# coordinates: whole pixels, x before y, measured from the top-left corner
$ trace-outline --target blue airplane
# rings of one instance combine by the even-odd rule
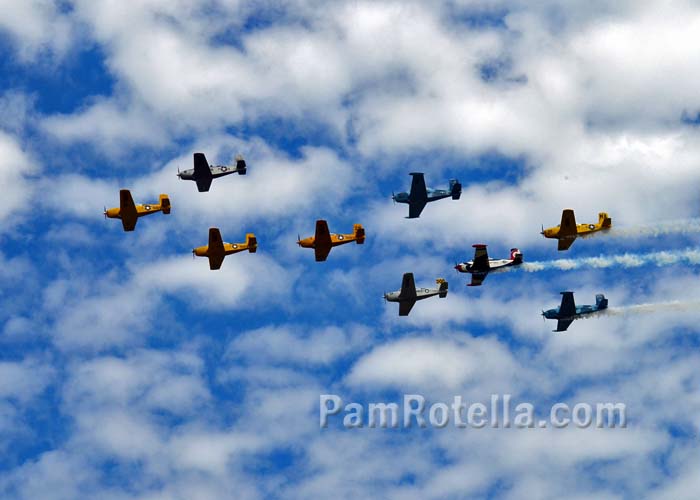
[[[405,203],[409,205],[409,214],[407,218],[418,218],[428,202],[430,202],[449,197],[457,201],[461,195],[462,186],[457,179],[451,179],[449,183],[449,190],[439,189],[427,189],[426,186],[423,173],[414,172],[409,174],[412,176],[412,183],[410,193],[403,192],[396,194],[392,194],[392,199],[396,202],[401,203]]]
[[[576,306],[574,301],[573,292],[569,291],[560,292],[562,296],[562,301],[559,307],[542,312],[542,316],[547,319],[558,319],[557,328],[554,332],[559,332],[566,331],[570,325],[574,320],[593,313],[604,310],[608,308],[608,301],[603,294],[596,294],[596,305],[588,305]]]

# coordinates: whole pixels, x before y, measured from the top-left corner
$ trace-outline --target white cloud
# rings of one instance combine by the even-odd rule
[[[512,246],[555,251],[538,236],[539,224],[555,225],[564,206],[575,208],[582,222],[607,209],[619,226],[696,214],[699,152],[696,130],[679,122],[682,111],[697,112],[697,63],[692,51],[698,16],[693,4],[648,2],[502,3],[363,2],[207,3],[214,11],[183,1],[148,0],[130,6],[114,1],[76,2],[73,17],[89,29],[116,81],[114,96],[87,99],[75,114],[45,116],[42,128],[61,144],[86,143],[116,156],[122,148],[145,145],[162,150],[175,139],[184,139],[186,154],[157,165],[128,165],[117,173],[102,170],[99,178],[70,174],[41,181],[41,207],[58,216],[45,238],[53,247],[44,270],[58,261],[75,231],[90,258],[91,241],[123,267],[96,273],[79,251],[37,285],[41,304],[30,320],[16,314],[2,329],[18,340],[17,332],[45,322],[69,374],[59,382],[59,412],[74,424],[47,450],[0,479],[7,496],[74,498],[86,493],[97,498],[220,498],[235,490],[241,497],[346,495],[372,498],[380,487],[388,498],[437,498],[488,495],[495,488],[507,498],[630,497],[693,498],[694,438],[673,437],[674,428],[697,434],[696,312],[603,318],[575,323],[567,334],[553,335],[537,314],[543,305],[557,306],[556,288],[567,278],[577,285],[577,302],[588,303],[596,291],[606,291],[613,305],[697,297],[696,276],[673,277],[655,271],[600,289],[623,275],[594,272],[545,278],[490,276],[482,290],[464,288],[465,276],[451,275],[449,298],[420,302],[408,318],[398,318],[393,303],[376,319],[381,289],[397,289],[402,271],[415,269],[417,280],[426,284],[449,268],[444,254],[475,242],[490,243],[494,258]],[[438,396],[454,392],[482,399],[492,392],[510,392],[539,400],[607,398],[629,402],[632,428],[613,431],[410,433],[318,431],[316,409],[318,392],[337,389],[365,396],[416,387]],[[368,226],[368,244],[349,266],[332,269],[321,289],[308,290],[309,264],[287,251],[296,233],[310,231],[315,217],[352,217]],[[405,207],[371,200],[386,184],[406,185],[407,157],[428,158],[425,169],[438,185],[448,156],[465,187],[461,201],[431,204],[419,221],[404,221]],[[133,238],[123,237],[117,220],[97,238],[84,222],[99,218],[103,205],[113,205],[123,184],[141,201],[167,191],[173,199],[173,215],[141,222]],[[32,197],[30,158],[14,137],[0,132],[1,219],[8,220]],[[261,226],[272,235],[256,253],[228,256],[220,272],[209,271],[205,260],[171,255],[205,242],[206,228],[215,225],[232,241]],[[190,168],[192,150],[204,150],[213,164],[243,152],[250,166],[249,176],[219,179],[205,196],[174,176],[177,167]],[[46,388],[56,371],[30,359],[0,364],[2,398],[29,404]],[[177,306],[216,320],[219,312],[254,312],[262,319],[253,331],[233,323],[221,333],[184,331],[172,309]],[[308,327],[303,318],[271,326],[264,316],[270,310],[296,311],[289,304],[311,292],[336,305],[326,325]],[[9,28],[30,54],[38,54],[63,27],[45,29],[56,9],[28,13],[17,7],[0,25],[20,14],[30,16],[26,25]],[[474,156],[491,150],[524,160],[514,182],[473,182],[498,176],[479,167]],[[319,146],[299,148],[299,158],[290,158],[268,144],[320,128],[344,148],[342,152]],[[3,251],[0,279],[4,293],[31,273],[30,260]],[[465,27],[447,13],[509,8],[501,27]],[[257,9],[280,9],[287,17],[244,32],[245,16]],[[488,83],[479,78],[479,65],[500,60],[500,72]],[[242,140],[220,131],[241,125],[262,137]],[[267,471],[279,451],[290,453],[293,466]],[[0,421],[12,427],[22,414],[0,404]],[[130,477],[106,485],[104,464]],[[575,252],[597,249],[595,240],[576,242]],[[254,473],[270,472],[264,485]],[[231,31],[234,44],[219,45]],[[332,325],[337,316],[353,326]],[[347,202],[368,192],[368,201]],[[222,366],[211,374],[205,362]],[[273,139],[267,129],[281,123]]]
[[[35,160],[20,146],[14,137],[0,131],[0,190],[3,194],[0,200],[0,220],[4,222],[14,213],[23,208],[27,207],[33,193],[33,186],[29,178],[39,170]]]
[[[371,339],[371,334],[366,327],[360,325],[348,324],[318,329],[308,330],[302,326],[296,327],[291,326],[269,327],[251,331],[240,335],[231,343],[227,350],[228,356],[235,358],[244,355],[251,361],[258,363],[263,359],[268,363],[284,364],[291,363],[308,363],[328,365],[342,356],[364,347]]]
[[[430,387],[455,388],[466,385],[485,385],[493,387],[514,387],[517,364],[506,348],[493,339],[465,337],[462,341],[419,338],[408,338],[375,347],[370,353],[358,360],[347,377],[347,384],[368,387],[397,386],[404,389]]]
[[[15,2],[11,0],[0,0],[0,10],[2,14],[0,18],[0,30],[5,31],[10,34],[15,42],[17,53],[24,62],[30,62],[42,51],[48,50],[60,56],[67,50],[72,40],[71,30],[74,28],[68,18],[61,13],[57,4],[50,0],[29,0],[21,2]]]

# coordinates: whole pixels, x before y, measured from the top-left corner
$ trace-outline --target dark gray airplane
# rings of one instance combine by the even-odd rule
[[[449,189],[427,189],[426,186],[423,173],[409,173],[412,177],[412,183],[410,193],[403,192],[396,194],[392,194],[392,198],[395,202],[409,204],[409,214],[407,218],[418,218],[425,207],[427,203],[452,196],[452,200],[459,200],[461,195],[462,186],[457,179],[451,179],[449,183]]]
[[[416,301],[428,298],[437,295],[441,298],[446,298],[448,291],[448,284],[443,278],[438,278],[436,281],[440,288],[431,289],[427,288],[416,288],[413,273],[405,273],[403,276],[402,286],[400,291],[385,293],[383,298],[389,302],[399,302],[399,316],[407,316],[410,312]]]
[[[547,319],[558,319],[557,328],[554,332],[561,332],[566,331],[573,321],[587,315],[602,311],[608,308],[608,301],[603,294],[596,294],[596,305],[584,305],[578,306],[575,304],[573,292],[569,291],[561,292],[562,297],[562,301],[559,307],[542,312],[542,316]]]
[[[241,175],[245,175],[247,170],[246,162],[241,155],[236,155],[236,166],[218,165],[209,165],[203,153],[194,153],[193,157],[194,161],[194,169],[178,171],[177,176],[183,180],[195,180],[199,192],[207,192],[210,188],[213,179],[235,173]]]

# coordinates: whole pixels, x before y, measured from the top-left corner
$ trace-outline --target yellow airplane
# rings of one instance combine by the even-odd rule
[[[112,218],[121,219],[124,231],[134,231],[138,218],[147,215],[161,211],[165,214],[170,214],[171,206],[169,198],[167,194],[160,195],[158,204],[144,204],[135,205],[132,197],[130,191],[123,188],[120,192],[120,206],[117,208],[104,209],[105,218]]]
[[[609,230],[612,226],[612,221],[606,212],[599,212],[599,219],[597,224],[576,224],[574,213],[573,209],[565,209],[562,213],[562,217],[560,225],[546,229],[542,228],[541,234],[546,238],[554,238],[558,239],[558,251],[567,250],[573,243],[578,236],[585,237],[602,230]]]
[[[247,233],[245,243],[224,243],[219,229],[215,227],[209,229],[209,240],[208,245],[197,247],[192,250],[193,256],[208,257],[211,270],[219,270],[226,255],[230,255],[247,250],[251,253],[257,252],[257,239],[253,233]]]
[[[365,230],[361,224],[355,224],[353,234],[330,234],[326,220],[316,220],[316,227],[315,236],[302,239],[298,238],[297,242],[300,247],[307,248],[313,248],[315,251],[315,260],[318,262],[325,261],[332,247],[338,246],[355,241],[358,244],[363,244],[365,240]]]

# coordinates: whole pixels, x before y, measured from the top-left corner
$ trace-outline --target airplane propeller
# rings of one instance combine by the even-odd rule
[[[301,241],[300,236],[298,233],[297,244],[300,245],[301,245]]]
[[[392,199],[394,206],[396,202],[395,199],[395,194],[392,190]]]
[[[104,206],[104,210],[103,212],[105,220],[107,219],[107,211],[106,206]]]
[[[542,223],[541,227],[541,231],[540,234],[543,235],[544,235],[544,227]]]
[[[192,250],[192,255],[194,261],[196,255],[195,250],[195,249]]]

